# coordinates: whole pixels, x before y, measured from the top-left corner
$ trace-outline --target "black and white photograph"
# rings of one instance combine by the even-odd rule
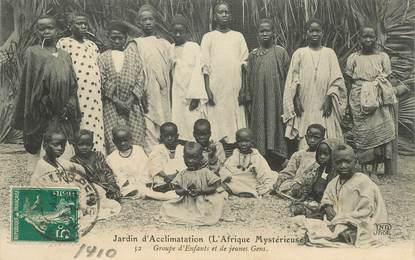
[[[415,259],[415,0],[0,0],[0,259],[272,259]]]

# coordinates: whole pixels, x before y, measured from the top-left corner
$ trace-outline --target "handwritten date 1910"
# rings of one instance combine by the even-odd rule
[[[75,259],[79,257],[84,253],[85,253],[87,257],[94,257],[100,258],[103,254],[105,257],[112,258],[116,256],[117,252],[116,250],[112,248],[107,250],[103,249],[99,249],[95,246],[87,246],[84,244],[82,244],[77,252],[74,256]]]

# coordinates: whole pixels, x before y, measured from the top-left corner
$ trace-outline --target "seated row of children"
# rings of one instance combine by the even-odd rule
[[[326,131],[320,124],[310,125],[306,135],[308,149],[294,153],[286,168],[279,173],[272,171],[263,156],[253,146],[253,138],[251,130],[244,128],[236,131],[236,147],[231,156],[227,159],[222,143],[210,140],[211,130],[209,120],[200,119],[195,122],[193,134],[196,142],[180,142],[177,126],[169,121],[160,127],[160,144],[155,146],[148,157],[141,146],[133,145],[131,135],[127,128],[122,126],[116,127],[112,130],[113,140],[117,149],[105,158],[102,153],[93,151],[93,133],[87,130],[81,130],[75,145],[76,154],[69,162],[57,158],[64,152],[66,141],[65,135],[55,130],[48,131],[45,137],[44,147],[46,154],[39,162],[32,177],[32,184],[39,184],[40,177],[47,172],[54,171],[62,172],[75,170],[81,174],[99,190],[102,218],[118,213],[121,208],[120,204],[124,200],[140,198],[149,198],[166,201],[161,208],[161,215],[166,222],[180,224],[209,225],[217,223],[222,216],[226,197],[230,195],[255,198],[265,194],[283,192],[302,201],[320,201],[327,183],[334,177],[330,161],[331,141],[322,142]],[[317,215],[321,217],[317,211],[310,214],[307,202],[294,205],[295,214]]]

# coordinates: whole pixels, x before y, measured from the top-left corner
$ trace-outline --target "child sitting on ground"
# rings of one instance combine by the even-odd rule
[[[322,125],[318,124],[313,124],[308,126],[305,138],[309,148],[301,150],[293,154],[288,163],[287,167],[280,172],[277,181],[274,185],[274,190],[278,190],[281,192],[287,193],[295,196],[297,191],[299,191],[298,184],[297,186],[293,179],[303,176],[305,170],[315,163],[315,155],[317,147],[324,138],[325,134],[325,129]]]
[[[103,193],[105,194],[107,198],[112,199],[119,201],[121,197],[120,189],[116,182],[114,175],[111,169],[108,165],[103,154],[98,151],[93,151],[94,141],[94,133],[88,130],[82,129],[79,134],[76,140],[75,149],[75,156],[71,157],[71,161],[80,165],[84,168],[86,173],[85,177],[88,181],[92,183],[97,187],[98,186],[103,189]]]
[[[294,185],[292,191],[295,195],[295,198],[299,198],[299,202],[293,203],[290,208],[293,215],[305,215],[310,218],[318,218],[322,220],[324,213],[320,208],[320,203],[327,185],[336,175],[334,171],[332,160],[332,154],[337,145],[341,143],[338,139],[329,139],[327,140],[323,140],[319,145],[316,151],[316,163],[311,166],[305,171],[304,175],[295,179],[296,184]]]
[[[150,174],[153,179],[153,190],[161,192],[165,192],[172,189],[171,182],[179,171],[186,169],[183,157],[183,146],[178,141],[179,136],[177,126],[171,122],[166,122],[160,126],[160,143],[152,148],[152,152],[149,156],[149,162]]]
[[[107,158],[108,165],[112,169],[123,197],[136,197],[143,198],[147,197],[160,200],[166,200],[178,197],[173,191],[169,193],[164,193],[156,192],[150,189],[151,185],[151,178],[149,172],[148,158],[141,146],[135,145],[132,144],[132,137],[127,127],[123,126],[113,127],[112,133],[113,135],[113,140],[117,150],[113,151]]]
[[[257,149],[252,148],[253,144],[253,134],[251,130],[243,127],[236,132],[236,139],[237,149],[234,150],[232,156],[227,159],[220,171],[220,176],[223,182],[224,187],[230,194],[242,197],[257,197],[271,191],[274,183],[276,182],[278,176],[277,172],[272,171],[264,157],[259,152]]]
[[[210,140],[211,134],[211,126],[209,121],[205,119],[198,119],[194,124],[193,135],[197,143],[201,145],[203,150],[202,154],[204,159],[202,163],[203,167],[207,167],[217,175],[223,164],[226,159],[225,152],[222,143]]]
[[[172,182],[175,187],[177,195],[181,198],[165,202],[162,206],[161,213],[164,220],[169,223],[179,224],[202,225],[213,225],[217,223],[223,214],[224,206],[225,202],[223,193],[218,193],[217,190],[221,183],[220,178],[207,168],[202,166],[203,160],[203,149],[200,144],[193,142],[188,142],[184,148],[184,159],[187,169],[179,173]]]
[[[83,177],[87,175],[84,169],[81,165],[59,158],[64,152],[67,140],[65,134],[58,130],[50,129],[45,133],[44,138],[43,148],[45,151],[45,155],[39,160],[31,177],[31,185],[41,187],[56,187],[57,184],[55,183],[54,178],[58,178],[59,180],[63,180],[71,187],[77,187],[75,182],[70,180],[75,178],[74,176],[79,175]],[[100,186],[94,185],[96,192],[97,190],[100,206],[98,218],[100,219],[104,219],[117,214],[120,212],[121,208],[120,204],[116,201],[111,199],[107,199],[105,195],[107,193]],[[92,198],[85,202],[89,205],[89,203],[96,204],[96,198]],[[85,208],[84,201],[80,199],[80,209]],[[59,185],[60,187],[65,183],[62,181]],[[82,189],[81,194],[84,192]]]

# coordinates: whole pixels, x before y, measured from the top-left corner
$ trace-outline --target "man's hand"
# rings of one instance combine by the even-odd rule
[[[213,94],[211,90],[210,89],[207,89],[206,93],[207,91],[208,100],[207,104],[211,106],[215,106],[216,103],[215,103]]]
[[[321,108],[321,109],[323,112],[323,117],[327,118],[331,115],[333,106],[332,103],[332,97],[330,96],[326,96],[323,104]]]
[[[301,117],[304,111],[304,109],[300,100],[299,96],[297,94],[294,98],[294,109],[297,117]]]
[[[147,114],[149,111],[148,106],[149,108],[148,99],[146,92],[144,92],[142,96],[139,101],[140,101],[142,109],[143,109],[144,114]]]
[[[327,220],[331,221],[336,215],[336,213],[332,205],[329,205],[325,207],[325,211],[327,218]]]
[[[241,89],[239,92],[238,99],[238,103],[241,107],[241,105],[245,105],[246,103],[246,97],[243,90]]]
[[[189,111],[192,111],[196,109],[199,105],[200,100],[198,99],[192,99],[189,106]]]

